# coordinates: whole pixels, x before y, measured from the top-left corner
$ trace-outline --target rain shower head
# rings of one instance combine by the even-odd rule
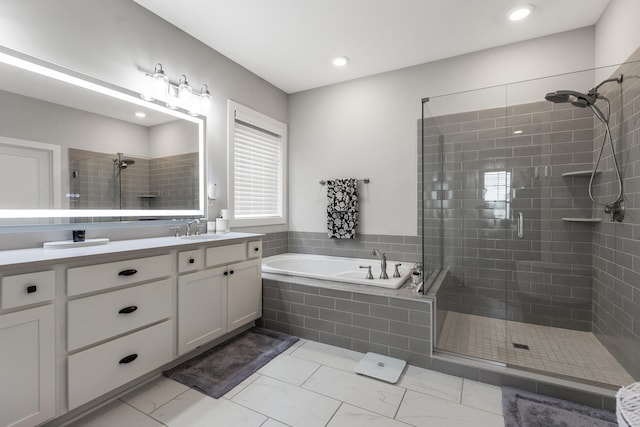
[[[585,108],[595,104],[598,94],[589,92],[591,93],[586,94],[574,91],[568,90],[558,90],[558,91],[547,93],[545,97],[546,100],[555,103],[570,103],[576,107]]]
[[[135,164],[135,160],[131,159],[123,159],[120,163],[119,167],[122,169],[126,169],[129,166]]]
[[[120,170],[128,168],[127,167],[132,165],[135,164],[135,160],[131,159],[114,159],[114,162]]]

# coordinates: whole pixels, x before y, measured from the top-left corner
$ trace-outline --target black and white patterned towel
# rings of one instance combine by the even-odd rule
[[[353,239],[358,222],[358,213],[359,206],[357,190],[357,179],[352,178],[346,179],[327,180],[327,195],[328,199],[327,210],[327,218],[328,236],[332,238],[347,239]]]

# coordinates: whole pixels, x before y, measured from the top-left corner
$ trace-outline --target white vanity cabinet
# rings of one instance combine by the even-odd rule
[[[182,355],[210,341],[223,335],[227,332],[227,289],[226,268],[222,267],[183,275],[178,280],[178,354]]]
[[[262,300],[261,259],[254,259],[228,266],[227,305],[227,310],[228,314],[227,321],[229,330],[233,330],[249,322],[260,318],[262,314]]]
[[[223,340],[261,316],[261,235],[246,233],[229,233],[221,238],[195,240],[166,237],[111,242],[103,247],[56,250],[39,248],[0,252],[0,427],[11,426],[30,427],[50,422],[55,425],[62,425],[84,411],[90,410],[167,368],[180,357],[206,344],[212,345]]]
[[[172,312],[172,279],[163,277],[170,276],[173,257],[168,254],[72,268],[67,270],[67,290],[70,297],[78,297],[70,300],[67,305],[68,389],[68,405],[71,410],[101,395],[171,361],[173,357],[172,323],[170,319]]]
[[[261,261],[261,241],[252,241],[207,248],[205,252],[205,266],[210,268],[197,272],[183,275],[178,280],[178,353],[182,355],[208,342],[261,317],[262,310]],[[192,254],[186,255],[179,254],[179,259],[188,260]],[[188,268],[189,264],[180,261],[179,265]]]
[[[0,315],[0,426],[34,426],[55,417],[55,328],[54,305],[50,303],[54,296],[55,284],[54,270],[3,277],[1,283],[1,307],[20,310]],[[33,307],[38,304],[42,306]]]

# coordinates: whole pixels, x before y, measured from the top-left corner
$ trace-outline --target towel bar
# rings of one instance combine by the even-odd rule
[[[368,178],[361,178],[363,179],[358,179],[358,181],[362,181],[366,184],[370,183],[370,179]],[[320,185],[326,185],[327,181],[325,180],[321,180],[319,181]]]

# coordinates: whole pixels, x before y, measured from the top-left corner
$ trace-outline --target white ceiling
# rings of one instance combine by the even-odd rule
[[[307,0],[170,0],[133,0],[284,91],[291,93],[503,45],[596,24],[609,0]],[[506,18],[507,12],[523,2],[535,6],[533,14],[523,22],[509,22]],[[330,60],[337,55],[348,56],[351,60],[347,67],[335,68]]]

